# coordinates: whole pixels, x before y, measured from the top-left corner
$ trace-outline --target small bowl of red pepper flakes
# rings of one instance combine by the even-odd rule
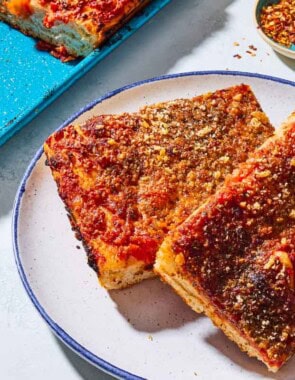
[[[276,51],[288,57],[295,59],[295,0],[258,0],[255,9],[255,14],[258,30],[263,39]]]

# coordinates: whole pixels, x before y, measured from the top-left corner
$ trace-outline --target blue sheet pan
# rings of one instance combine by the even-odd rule
[[[46,52],[38,51],[35,46],[36,41],[32,38],[26,36],[5,24],[0,22],[0,136],[0,146],[17,131],[31,120],[71,85],[143,25],[172,0],[155,0],[122,28],[100,49],[96,50],[85,58],[67,63],[63,63]]]

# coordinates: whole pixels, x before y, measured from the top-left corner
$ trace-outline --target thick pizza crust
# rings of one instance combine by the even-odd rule
[[[181,266],[177,265],[175,258],[171,249],[169,245],[168,239],[166,238],[160,248],[157,254],[157,258],[154,266],[154,270],[162,279],[164,281],[171,286],[175,291],[195,312],[200,313],[204,311],[202,303],[196,290],[192,285],[181,273]]]
[[[238,344],[241,350],[247,353],[251,357],[256,357],[265,364],[271,372],[277,372],[279,368],[275,365],[271,366],[269,364],[261,355],[260,351],[253,346],[249,340],[245,338],[237,328],[229,321],[224,318],[218,313],[216,308],[212,304],[209,299],[199,287],[195,281],[195,284],[182,273],[181,266],[175,262],[175,258],[169,245],[169,238],[165,240],[157,254],[157,258],[155,264],[154,269],[163,281],[170,285],[173,289],[195,312],[200,313],[204,312],[212,321],[216,327],[219,327],[229,339]]]
[[[103,287],[109,290],[120,289],[128,287],[132,285],[140,282],[143,280],[155,277],[156,275],[151,269],[147,269],[144,263],[139,262],[132,265],[127,266],[124,270],[106,270],[102,271],[99,277],[99,281]]]
[[[4,21],[24,33],[54,46],[59,47],[61,46],[66,48],[68,54],[75,56],[86,56],[90,53],[97,47],[101,46],[106,40],[124,24],[137,12],[145,6],[151,0],[140,0],[130,1],[130,6],[125,8],[125,13],[120,15],[109,22],[98,27],[95,20],[91,20],[91,15],[86,20],[70,17],[67,23],[56,20],[51,27],[44,26],[44,18],[55,14],[50,9],[48,5],[41,5],[38,0],[25,0],[18,6],[17,11],[14,8],[7,6],[8,2],[0,0],[0,20]],[[30,7],[31,14],[27,14],[23,4]],[[12,2],[21,0],[9,0]]]
[[[245,352],[251,357],[255,357],[266,365],[271,372],[277,372],[279,369],[292,355],[290,352],[281,362],[270,360],[264,352],[258,347],[250,336],[246,336],[240,328],[234,324],[228,316],[222,314],[222,310],[215,305],[200,284],[197,278],[187,272],[183,265],[185,261],[184,257],[182,253],[175,253],[173,246],[182,236],[178,229],[175,229],[167,236],[158,251],[154,268],[155,272],[179,294],[186,303],[195,311],[199,313],[203,311],[213,322],[219,328],[234,342]],[[295,125],[295,113],[293,113],[283,125],[276,131],[275,135],[264,142],[256,152],[259,152],[268,147],[275,147],[276,142],[283,138],[285,133]],[[194,215],[201,215],[206,209],[207,204],[210,204],[210,199],[216,198],[216,195],[208,199],[204,204],[194,211],[188,219],[183,223],[188,223],[189,220],[194,220]],[[226,181],[228,184],[234,178],[238,177],[239,170],[237,168],[232,177],[228,177]],[[251,158],[247,161],[251,164]],[[246,171],[242,174],[246,177]],[[219,189],[220,194],[223,188]]]
[[[84,28],[73,23],[67,24],[58,24],[48,30],[43,24],[44,12],[41,10],[32,15],[31,17],[23,19],[11,14],[0,13],[0,19],[6,22],[12,26],[22,31],[23,33],[39,39],[55,46],[65,46],[69,54],[75,56],[87,56],[95,47],[95,38],[90,34]]]

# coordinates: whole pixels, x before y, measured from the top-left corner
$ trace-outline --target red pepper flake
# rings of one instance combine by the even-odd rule
[[[236,54],[232,57],[239,59],[243,58],[242,57],[240,54]]]
[[[250,50],[257,51],[257,49],[254,45],[250,45],[248,46]]]
[[[247,51],[245,52],[253,57],[257,56],[256,55],[256,54],[249,50],[245,50]]]
[[[293,44],[295,44],[295,0],[281,0],[277,3],[273,4],[263,7],[260,17],[260,25],[264,33],[270,38],[282,45],[289,47]]]

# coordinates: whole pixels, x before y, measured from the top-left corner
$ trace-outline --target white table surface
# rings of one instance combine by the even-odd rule
[[[89,102],[109,91],[132,82],[164,74],[200,70],[236,70],[267,74],[295,81],[295,61],[279,56],[261,40],[253,24],[253,12],[254,0],[173,0],[170,4],[138,32],[80,80],[34,120],[0,149],[0,379],[44,380],[61,379],[65,380],[88,379],[106,380],[111,378],[83,360],[55,338],[32,305],[21,284],[14,262],[10,227],[13,203],[16,191],[25,169],[36,151],[46,137],[73,113]],[[255,58],[246,53],[249,45],[254,45],[257,49]],[[240,54],[242,59],[235,58],[234,54]],[[234,46],[236,41],[240,46]]]

